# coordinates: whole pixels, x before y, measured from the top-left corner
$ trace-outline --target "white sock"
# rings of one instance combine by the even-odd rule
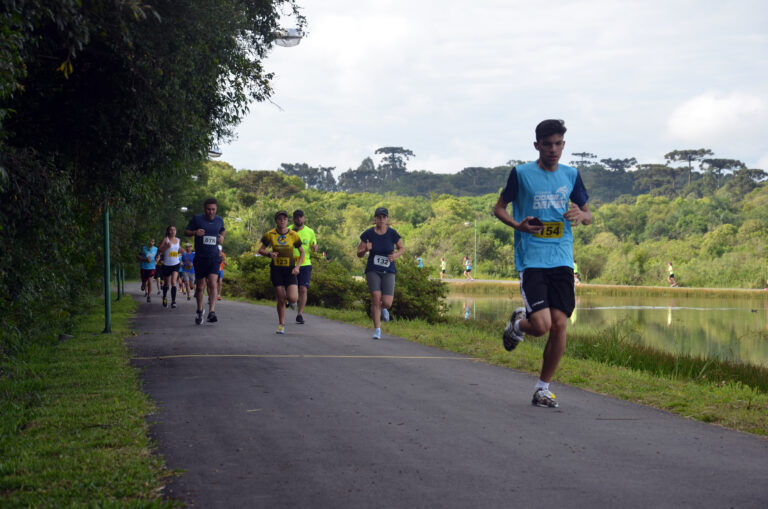
[[[381,328],[375,328],[374,331],[375,333],[380,334],[381,332]]]
[[[523,319],[520,319],[516,321],[515,320],[514,327],[513,326],[515,333],[520,334],[518,335],[523,335],[523,330],[522,332],[519,326],[519,325],[522,320]]]
[[[539,379],[536,384],[535,389],[536,390],[541,389],[545,390],[549,390],[549,384],[548,382],[544,382]]]

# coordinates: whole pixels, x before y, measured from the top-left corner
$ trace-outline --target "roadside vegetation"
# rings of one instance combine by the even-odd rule
[[[160,457],[153,453],[145,417],[155,409],[140,387],[136,370],[129,365],[129,356],[124,341],[131,332],[130,323],[138,306],[133,299],[124,298],[112,305],[112,334],[100,334],[104,324],[103,303],[96,299],[83,302],[85,314],[76,321],[70,338],[31,346],[18,356],[2,364],[0,380],[0,507],[174,507],[173,503],[162,501],[162,489],[167,473]]]

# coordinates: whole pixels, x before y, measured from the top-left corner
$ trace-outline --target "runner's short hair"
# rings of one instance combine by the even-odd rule
[[[567,130],[563,120],[557,119],[547,119],[538,124],[535,131],[536,137],[536,142],[546,137],[556,134],[564,135]]]
[[[204,206],[206,206],[212,204],[218,205],[217,204],[217,199],[215,198],[210,198],[206,200],[205,199]]]

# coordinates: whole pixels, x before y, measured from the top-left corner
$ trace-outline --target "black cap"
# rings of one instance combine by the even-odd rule
[[[387,216],[388,218],[388,209],[384,207],[378,207],[375,211],[374,216]]]
[[[296,209],[293,213],[293,217],[303,217],[305,216],[304,212],[300,209]]]
[[[284,210],[281,210],[277,212],[274,217],[276,221],[281,215],[288,217],[289,217],[288,213]]]

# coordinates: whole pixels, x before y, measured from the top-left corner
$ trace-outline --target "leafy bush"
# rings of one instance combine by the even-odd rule
[[[445,299],[448,293],[448,288],[446,284],[438,280],[429,280],[428,275],[432,270],[428,267],[421,269],[406,260],[405,262],[398,262],[394,299],[391,312],[394,317],[404,319],[421,319],[430,322],[436,322],[443,321],[443,313],[445,309]],[[370,293],[366,291],[364,301],[366,309],[370,310]]]
[[[365,284],[354,279],[340,263],[321,260],[313,261],[311,283],[307,304],[335,308],[346,308],[361,307],[361,300],[366,292]],[[274,288],[270,279],[269,257],[255,256],[253,252],[248,252],[241,255],[237,260],[238,270],[232,271],[232,278],[228,279],[226,289],[231,295],[259,299],[271,299],[275,297]]]
[[[311,284],[308,294],[308,304],[334,308],[349,308],[362,306],[362,298],[367,292],[367,287],[365,283],[353,278],[341,263],[333,261],[326,261],[321,259],[313,261]]]

